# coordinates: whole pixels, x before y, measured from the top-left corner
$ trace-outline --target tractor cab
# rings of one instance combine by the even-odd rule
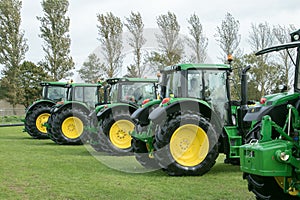
[[[223,122],[228,117],[225,111],[225,105],[229,100],[230,97],[226,85],[226,81],[228,81],[228,73],[232,68],[228,65],[224,65],[220,64],[216,65],[212,64],[179,64],[181,65],[170,66],[161,71],[162,76],[161,87],[161,96],[167,97],[163,100],[162,105],[166,105],[167,102],[172,101],[188,100],[196,99],[200,101],[206,102],[212,106],[213,111],[217,113],[221,117]]]

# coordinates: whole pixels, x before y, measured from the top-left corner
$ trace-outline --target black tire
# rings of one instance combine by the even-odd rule
[[[25,130],[32,138],[39,139],[48,139],[47,131],[46,127],[43,128],[41,123],[47,122],[47,115],[50,115],[50,110],[53,105],[49,104],[40,104],[36,106],[31,110],[26,113],[24,125],[25,126]],[[42,121],[40,122],[41,126],[37,127],[37,120],[38,120]]]
[[[255,194],[257,200],[295,200],[300,198],[295,196],[294,196],[284,193],[282,188],[279,186],[274,177],[267,177],[250,174],[244,173],[244,179],[247,179],[248,183],[248,190],[251,191]]]
[[[280,187],[275,179],[275,177],[268,177],[251,174],[245,173],[243,173],[243,178],[247,180],[248,184],[248,189],[249,191],[254,193],[256,197],[257,200],[290,200],[299,199],[298,197],[292,196],[288,194],[284,193],[283,188]],[[261,122],[257,122],[251,130],[245,135],[245,139],[244,140],[246,144],[249,143],[254,140],[258,140],[261,139],[260,131],[261,129]],[[274,131],[273,130],[271,131],[275,133],[272,137],[277,137],[278,134]]]
[[[168,174],[173,176],[192,175],[202,175],[209,171],[215,163],[218,156],[218,136],[213,127],[206,119],[202,117],[200,113],[187,112],[180,115],[176,115],[170,118],[166,121],[164,125],[159,125],[156,131],[155,137],[154,148],[154,155],[157,160],[159,164]],[[202,134],[204,134],[208,144],[203,145],[203,146],[207,145],[205,154],[205,158],[192,165],[186,165],[178,162],[173,156],[171,151],[170,142],[173,135],[178,128],[182,128],[185,124],[187,127],[192,126],[202,130]],[[189,144],[183,144],[184,140],[189,139],[189,136],[182,141],[182,147],[180,146],[183,151],[190,147]]]
[[[92,147],[97,151],[100,151],[112,154],[113,155],[127,155],[131,154],[132,150],[131,142],[131,138],[125,131],[119,130],[121,131],[120,136],[122,133],[121,139],[129,136],[130,138],[130,145],[123,148],[119,147],[121,146],[116,146],[111,140],[111,129],[114,124],[120,122],[120,120],[124,120],[131,124],[135,125],[133,121],[130,117],[130,113],[122,110],[118,111],[120,112],[115,112],[114,114],[110,113],[103,118],[105,119],[100,120],[100,122],[98,125],[98,133],[96,137],[94,136],[94,140],[90,142]]]
[[[136,159],[143,167],[151,169],[159,169],[160,167],[156,159],[150,155],[149,154],[146,144],[146,143],[140,140],[133,137],[132,140],[132,146],[134,154],[134,155]],[[147,126],[143,127],[146,128],[147,128]],[[140,125],[135,125],[138,126]]]
[[[48,123],[50,127],[48,132],[49,136],[49,138],[58,144],[81,145],[86,138],[87,138],[88,132],[88,131],[84,129],[88,124],[88,113],[85,112],[77,108],[66,107],[66,108],[60,110],[56,112],[51,114],[50,118],[48,119]],[[72,123],[67,124],[69,120],[78,120],[79,126],[83,125],[82,126],[75,135],[75,136],[70,137],[70,133],[66,132],[69,130],[72,132],[74,128],[77,130]],[[68,127],[68,130],[64,129]]]

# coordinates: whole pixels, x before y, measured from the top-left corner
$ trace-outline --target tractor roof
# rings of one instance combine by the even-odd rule
[[[261,50],[254,54],[257,55],[261,55],[263,54],[272,52],[277,51],[293,48],[298,47],[300,47],[300,41],[295,41],[297,42],[292,42],[278,45],[274,46]]]
[[[73,83],[75,82],[66,84],[66,87],[94,87],[101,86],[101,83]]]
[[[221,70],[230,70],[231,68],[231,66],[230,65],[222,64],[194,64],[190,63],[192,64],[179,64],[171,66],[168,66],[163,69],[162,72],[166,71],[170,71],[177,70],[177,71],[193,69],[203,69],[210,70],[208,69]]]
[[[41,82],[40,85],[43,86],[63,86],[67,84],[67,82]]]
[[[156,79],[140,78],[129,78],[126,77],[122,78],[110,78],[105,81],[109,84],[115,84],[119,82],[145,82],[154,83],[159,81]]]

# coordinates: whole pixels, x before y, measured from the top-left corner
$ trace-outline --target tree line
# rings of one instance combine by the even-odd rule
[[[82,79],[86,82],[95,82],[101,78],[115,77],[123,66],[127,68],[127,77],[143,77],[147,71],[157,71],[167,66],[183,62],[198,63],[206,63],[207,55],[207,49],[209,42],[199,17],[194,13],[187,17],[188,27],[188,36],[180,37],[181,26],[178,22],[176,14],[169,11],[156,17],[156,21],[159,33],[155,35],[158,45],[158,51],[147,51],[143,50],[146,40],[143,34],[144,28],[143,20],[139,12],[132,12],[123,20],[112,13],[97,14],[98,41],[101,48],[100,57],[91,53],[78,71]],[[39,37],[43,39],[44,58],[39,63],[24,60],[29,47],[24,36],[24,31],[20,29],[21,19],[20,11],[22,6],[22,0],[0,0],[0,64],[4,66],[0,83],[0,98],[4,98],[13,105],[22,104],[27,107],[41,93],[39,85],[40,81],[57,81],[71,77],[74,69],[74,63],[70,51],[71,40],[69,31],[70,19],[66,14],[68,10],[69,0],[43,0],[41,4],[43,11],[43,16],[36,16],[40,23],[40,32]],[[241,38],[240,29],[240,23],[231,13],[226,13],[225,17],[216,29],[215,39],[221,51],[219,58],[221,63],[226,63],[227,55],[233,55],[234,59],[232,63],[233,73],[232,71],[233,88],[239,88],[240,74],[242,68],[248,65],[252,66],[249,76],[249,99],[258,100],[261,96],[275,92],[279,84],[291,85],[292,79],[289,75],[293,72],[292,64],[289,60],[287,52],[281,52],[275,56],[267,55],[256,57],[254,52],[278,43],[290,42],[289,33],[295,30],[294,25],[276,25],[272,26],[266,22],[258,23],[251,23],[247,40],[252,52],[246,54],[240,47]],[[133,49],[133,60],[128,66],[124,66],[123,61],[125,55],[122,53],[124,41]],[[127,41],[122,40],[123,31],[127,31],[130,35]],[[239,90],[233,90],[233,98],[239,99]],[[185,50],[186,45],[190,50],[189,55]]]

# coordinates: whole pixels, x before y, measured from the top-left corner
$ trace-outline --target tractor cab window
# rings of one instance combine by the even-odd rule
[[[130,102],[138,104],[141,104],[144,99],[152,99],[156,98],[154,84],[150,82],[149,83],[141,82],[136,82],[134,83],[122,84],[122,91],[121,98],[123,101]]]
[[[215,71],[211,70],[206,72],[207,82],[207,89],[206,93],[207,97],[206,97],[210,102],[212,106],[216,113],[218,113],[220,117],[225,118],[226,116],[225,107],[225,103],[229,101],[228,100],[226,88],[226,73],[223,71]]]
[[[118,96],[118,92],[119,84],[115,84],[111,85],[109,96],[109,102],[114,103],[120,102],[119,101]]]
[[[89,107],[94,107],[97,102],[97,97],[96,93],[97,87],[74,87],[73,90],[73,101],[78,101],[86,103],[88,106]]]
[[[84,87],[84,101],[88,106],[92,108],[96,106],[94,105],[98,102],[97,91],[97,87]]]
[[[187,91],[188,97],[197,98],[203,98],[203,78],[203,71],[197,70],[189,70],[187,80],[188,80],[187,87]]]
[[[176,71],[178,72],[172,72],[174,73],[167,74],[166,79],[166,91],[165,97],[182,97],[181,82],[181,71]]]
[[[62,87],[54,86],[48,86],[43,88],[43,95],[45,98],[46,99],[52,99],[50,100],[58,101],[63,100],[66,96],[66,88]]]

